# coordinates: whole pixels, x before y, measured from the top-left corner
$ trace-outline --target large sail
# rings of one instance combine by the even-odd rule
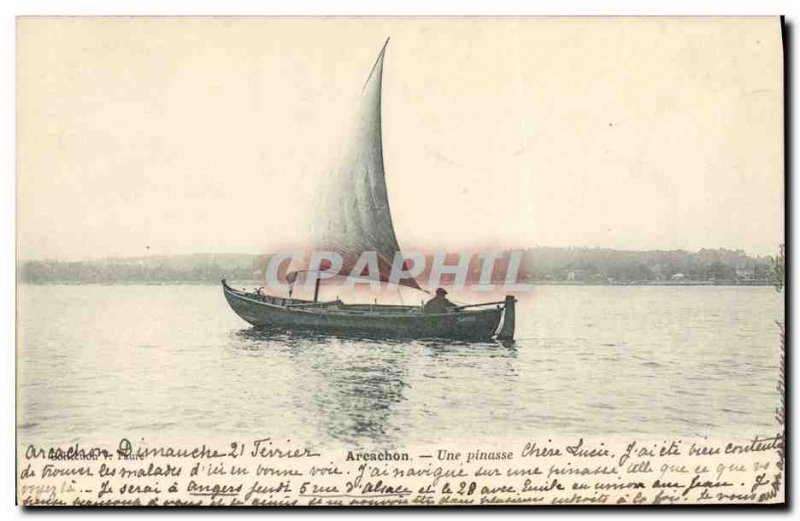
[[[331,170],[329,180],[326,184],[316,228],[316,246],[318,250],[338,252],[344,258],[341,273],[350,274],[363,252],[376,252],[379,273],[352,273],[388,282],[395,255],[400,250],[393,226],[387,195],[382,149],[381,114],[381,94],[383,66],[386,47],[385,43],[363,88],[357,113],[341,147],[339,159]],[[402,285],[419,288],[413,277],[399,280]]]

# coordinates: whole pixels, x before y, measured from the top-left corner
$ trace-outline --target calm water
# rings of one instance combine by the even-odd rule
[[[518,304],[517,344],[508,348],[496,343],[462,344],[437,341],[385,342],[290,335],[270,336],[253,330],[230,311],[218,286],[19,286],[19,435],[25,443],[69,442],[139,436],[146,437],[194,434],[265,436],[315,440],[319,445],[398,446],[456,438],[489,441],[494,437],[522,437],[566,434],[743,435],[774,432],[779,352],[777,320],[783,316],[783,297],[770,287],[607,287],[541,286]]]

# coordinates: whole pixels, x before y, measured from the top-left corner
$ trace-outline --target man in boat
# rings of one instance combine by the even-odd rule
[[[446,298],[447,292],[444,288],[436,288],[435,297],[428,301],[424,306],[424,313],[442,313],[448,311],[449,309],[457,307],[457,306]]]

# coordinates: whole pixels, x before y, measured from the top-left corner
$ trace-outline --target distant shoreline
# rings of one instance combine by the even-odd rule
[[[514,278],[521,283],[536,285],[636,286],[755,285],[770,286],[777,280],[774,259],[770,257],[750,257],[743,250],[704,249],[697,252],[675,251],[625,251],[605,249],[536,247],[523,250]],[[247,254],[193,254],[181,256],[160,256],[112,259],[90,262],[22,261],[17,262],[17,280],[32,284],[175,285],[217,285],[221,279],[255,281],[248,283],[264,287],[264,274],[270,257]],[[474,256],[468,264],[467,283],[475,284],[483,277],[480,257]],[[490,278],[499,281],[507,276],[508,263],[498,262]],[[431,275],[427,267],[416,278],[424,284]],[[452,266],[461,260],[449,259],[447,263]],[[453,279],[445,278],[443,286]],[[430,266],[430,258],[423,265]]]

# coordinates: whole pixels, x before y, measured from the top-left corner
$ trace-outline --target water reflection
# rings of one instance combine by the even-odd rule
[[[356,447],[364,446],[389,448],[408,442],[403,438],[408,419],[412,414],[436,415],[442,412],[429,402],[431,393],[413,394],[413,381],[421,379],[447,379],[452,369],[458,372],[473,371],[494,373],[506,379],[515,377],[517,352],[515,344],[492,342],[475,343],[458,341],[382,339],[351,335],[340,336],[294,331],[260,330],[252,328],[235,332],[240,349],[263,350],[271,355],[284,357],[298,378],[294,406],[299,407],[321,437]]]
[[[358,358],[347,357],[346,364],[329,364],[330,360],[312,362],[312,368],[319,376],[314,401],[317,417],[322,428],[331,438],[345,442],[358,444],[360,440],[382,444],[395,442],[398,429],[393,421],[395,409],[401,402],[407,399],[405,392],[409,385],[407,381],[407,361],[405,355],[387,356],[383,353],[377,354],[373,352]],[[304,358],[296,357],[295,362],[304,363]],[[343,357],[336,357],[344,362]]]
[[[493,357],[498,356],[506,358],[516,358],[518,345],[513,341],[495,341],[473,342],[450,340],[431,339],[418,342],[429,349],[430,355],[434,358],[445,358],[454,354],[459,354],[470,353],[474,355]]]

